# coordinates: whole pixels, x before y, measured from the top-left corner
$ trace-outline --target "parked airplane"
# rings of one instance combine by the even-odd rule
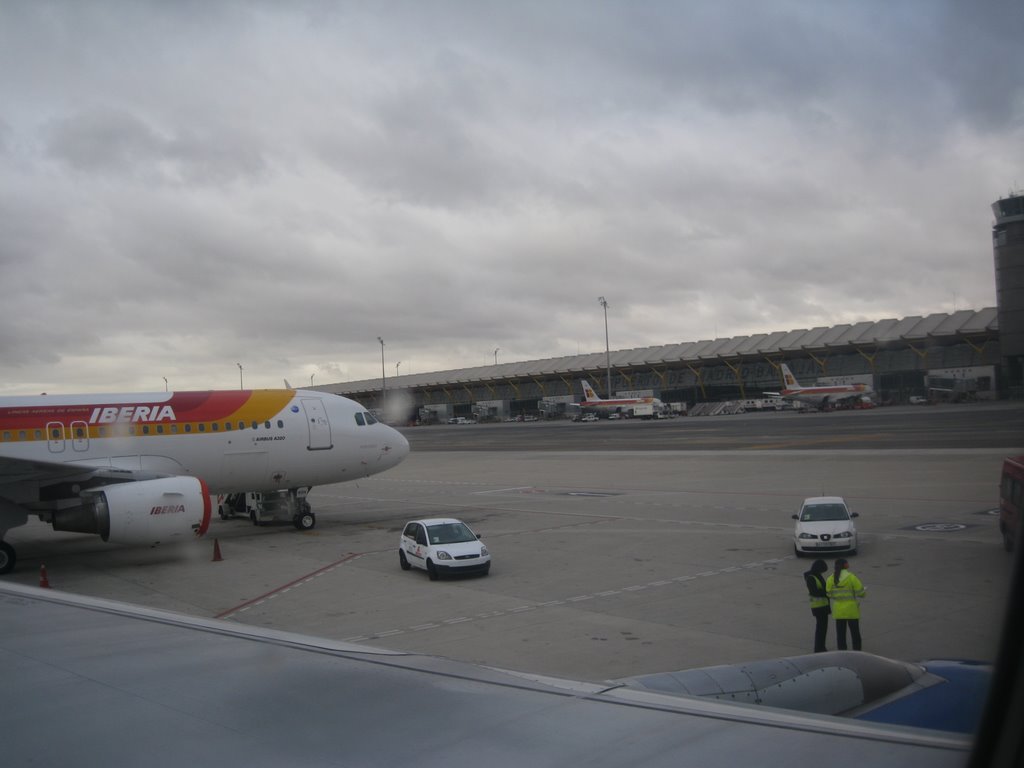
[[[860,383],[845,385],[837,385],[805,387],[800,385],[786,364],[780,364],[784,388],[781,392],[765,392],[764,396],[780,398],[784,400],[804,402],[816,406],[820,409],[853,398],[859,398],[874,392],[871,386]]]
[[[0,398],[0,574],[11,572],[16,562],[15,548],[2,540],[8,530],[26,524],[31,513],[57,530],[98,534],[105,542],[152,543],[205,534],[211,521],[211,494],[257,491],[277,495],[298,528],[312,528],[316,520],[299,491],[313,486],[363,478],[396,466],[409,452],[407,439],[352,400],[320,391],[282,390],[167,392],[154,394],[54,395]]]
[[[581,380],[584,398],[578,405],[582,408],[597,411],[609,415],[615,413],[631,416],[646,417],[644,418],[655,416],[663,410],[664,406],[660,399],[653,397],[606,399],[600,398],[587,380]]]

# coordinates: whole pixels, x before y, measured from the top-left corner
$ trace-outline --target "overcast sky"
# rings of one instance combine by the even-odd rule
[[[1017,2],[874,1],[544,2],[61,2],[2,0],[0,9],[0,393],[163,390],[238,387],[240,362],[246,388],[359,380],[380,376],[382,336],[388,376],[493,364],[534,359],[605,350],[603,295],[612,349],[995,306],[990,203],[1024,185],[1024,7]]]

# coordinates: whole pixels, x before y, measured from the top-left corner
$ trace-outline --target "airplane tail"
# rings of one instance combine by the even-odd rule
[[[589,402],[600,401],[601,399],[587,380],[581,380],[582,387],[584,395],[584,401]]]
[[[783,388],[786,390],[799,390],[803,388],[792,373],[787,365],[783,363],[780,367],[783,383]]]

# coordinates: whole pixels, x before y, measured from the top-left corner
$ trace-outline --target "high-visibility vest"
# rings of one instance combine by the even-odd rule
[[[809,596],[811,609],[813,609],[829,606],[829,601],[826,595],[816,595],[810,592]],[[825,590],[825,580],[818,574],[808,572],[805,577],[809,591],[811,588],[811,579],[819,586],[823,594]]]
[[[860,619],[858,600],[865,597],[866,591],[859,579],[850,571],[844,569],[840,575],[839,583],[835,584],[834,573],[830,574],[826,582],[826,591],[831,601],[831,612],[833,617],[837,619]]]

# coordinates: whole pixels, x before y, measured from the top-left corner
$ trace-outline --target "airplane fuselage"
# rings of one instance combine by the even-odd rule
[[[33,465],[65,464],[67,472],[79,466],[85,473],[110,470],[145,475],[186,475],[202,478],[212,494],[292,488],[340,482],[381,472],[398,464],[408,452],[408,443],[399,432],[375,420],[361,405],[345,398],[321,392],[297,390],[225,391],[103,395],[49,395],[0,399],[0,461],[4,461],[0,491],[9,502],[31,503],[38,487]],[[7,459],[19,461],[17,467],[8,466]]]
[[[872,389],[863,384],[825,386],[817,387],[803,387],[796,389],[784,389],[777,394],[783,399],[805,402],[810,404],[819,405],[826,402],[834,403],[846,399],[863,395],[870,394]]]
[[[584,396],[581,402],[576,404],[582,409],[593,410],[609,414],[618,413],[628,414],[632,412],[640,413],[646,411],[648,416],[663,410],[663,404],[658,398],[650,396],[627,398],[603,399],[597,396],[596,392],[587,380],[580,380]]]
[[[612,412],[624,411],[639,406],[652,406],[657,409],[661,407],[662,403],[659,399],[652,397],[638,398],[604,399],[596,400],[583,400],[578,404],[581,408]]]

